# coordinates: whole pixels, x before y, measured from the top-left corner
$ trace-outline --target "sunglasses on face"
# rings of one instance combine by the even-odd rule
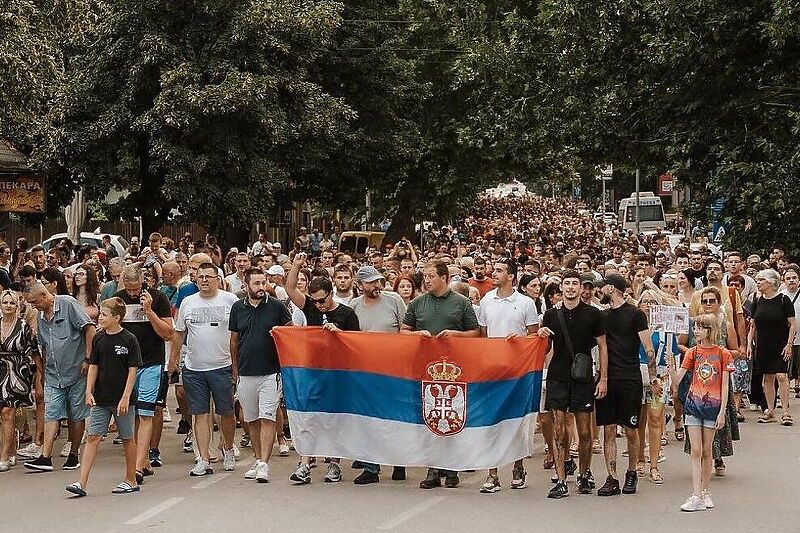
[[[718,303],[719,302],[715,299],[702,299],[701,302],[701,304],[706,305],[713,305]]]
[[[330,295],[330,293],[329,293],[324,296],[324,297],[317,299],[314,298],[309,296],[308,298],[310,299],[312,303],[316,305],[323,305]]]

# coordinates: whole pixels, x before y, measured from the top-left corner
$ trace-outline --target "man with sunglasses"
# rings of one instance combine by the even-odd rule
[[[359,331],[360,327],[358,317],[353,309],[334,300],[333,295],[334,290],[330,279],[323,277],[315,277],[308,284],[308,297],[297,289],[297,283],[300,270],[305,266],[307,257],[305,253],[299,253],[295,256],[286,280],[286,291],[293,304],[302,310],[307,320],[307,326],[320,326],[329,331]],[[295,472],[290,476],[290,480],[298,484],[307,484],[311,482],[310,457],[302,457],[300,464]],[[341,481],[342,477],[338,458],[332,458],[328,465],[324,481],[330,483]]]

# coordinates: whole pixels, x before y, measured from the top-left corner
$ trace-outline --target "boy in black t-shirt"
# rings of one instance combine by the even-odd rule
[[[86,403],[91,409],[87,443],[85,447],[80,481],[66,486],[65,490],[77,496],[85,496],[89,477],[102,436],[107,433],[112,414],[123,442],[126,466],[125,480],[112,489],[113,494],[137,493],[140,489],[137,483],[135,474],[136,458],[136,444],[134,438],[136,394],[134,390],[137,370],[142,361],[139,344],[135,336],[120,326],[126,314],[126,306],[120,298],[114,297],[100,303],[99,326],[103,329],[94,336],[89,363],[86,390]]]

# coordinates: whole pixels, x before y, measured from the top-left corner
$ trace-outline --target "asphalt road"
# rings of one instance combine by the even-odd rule
[[[762,530],[800,531],[797,517],[792,517],[800,484],[800,430],[776,425],[757,425],[754,413],[747,413],[748,422],[742,425],[742,441],[736,443],[736,455],[728,460],[727,477],[711,479],[716,508],[707,512],[680,513],[679,506],[691,491],[689,460],[671,434],[665,462],[660,465],[666,483],[658,487],[640,479],[638,494],[606,498],[578,494],[571,482],[569,497],[556,501],[547,499],[550,472],[541,470],[542,450],[540,443],[533,458],[526,461],[528,489],[509,490],[510,468],[501,469],[502,492],[488,495],[478,493],[486,473],[462,473],[462,485],[456,489],[420,490],[417,485],[426,472],[410,468],[407,482],[390,481],[391,468],[385,469],[380,484],[356,486],[351,482],[357,473],[343,460],[344,481],[337,484],[323,484],[324,464],[313,470],[313,484],[295,487],[287,481],[296,464],[297,456],[272,458],[270,484],[259,484],[243,478],[249,449],[245,449],[234,473],[223,472],[220,464],[215,465],[216,475],[203,478],[188,478],[193,456],[180,452],[180,439],[173,428],[166,429],[162,449],[165,465],[148,479],[139,494],[118,496],[109,491],[121,478],[123,463],[121,447],[106,440],[102,445],[87,498],[71,499],[62,486],[77,479],[75,472],[60,471],[61,459],[56,457],[54,473],[29,473],[20,466],[0,475],[0,532],[156,531],[303,531],[346,532],[363,531],[556,531],[573,532],[638,531],[659,532],[724,531],[728,533]],[[594,455],[594,473],[600,485],[605,476],[601,455]]]

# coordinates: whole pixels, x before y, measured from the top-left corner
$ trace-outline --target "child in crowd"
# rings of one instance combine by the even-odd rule
[[[120,326],[126,314],[126,306],[120,298],[113,297],[100,303],[99,324],[100,328],[93,341],[86,386],[86,403],[91,409],[87,443],[85,447],[79,481],[66,486],[66,491],[79,497],[86,496],[89,477],[102,436],[106,434],[113,415],[120,437],[123,441],[126,466],[125,479],[110,491],[115,494],[137,493],[140,489],[136,481],[136,446],[134,438],[136,393],[134,389],[137,369],[141,363],[140,347],[135,336]]]
[[[720,334],[720,320],[716,315],[704,314],[696,317],[693,326],[698,345],[686,351],[675,383],[680,383],[688,371],[693,372],[684,406],[685,424],[688,431],[691,444],[691,457],[693,488],[693,493],[680,508],[688,512],[705,510],[715,507],[709,492],[710,477],[713,468],[712,445],[716,430],[722,428],[725,423],[725,412],[729,388],[729,376],[732,369],[732,356],[729,351],[717,345]]]

